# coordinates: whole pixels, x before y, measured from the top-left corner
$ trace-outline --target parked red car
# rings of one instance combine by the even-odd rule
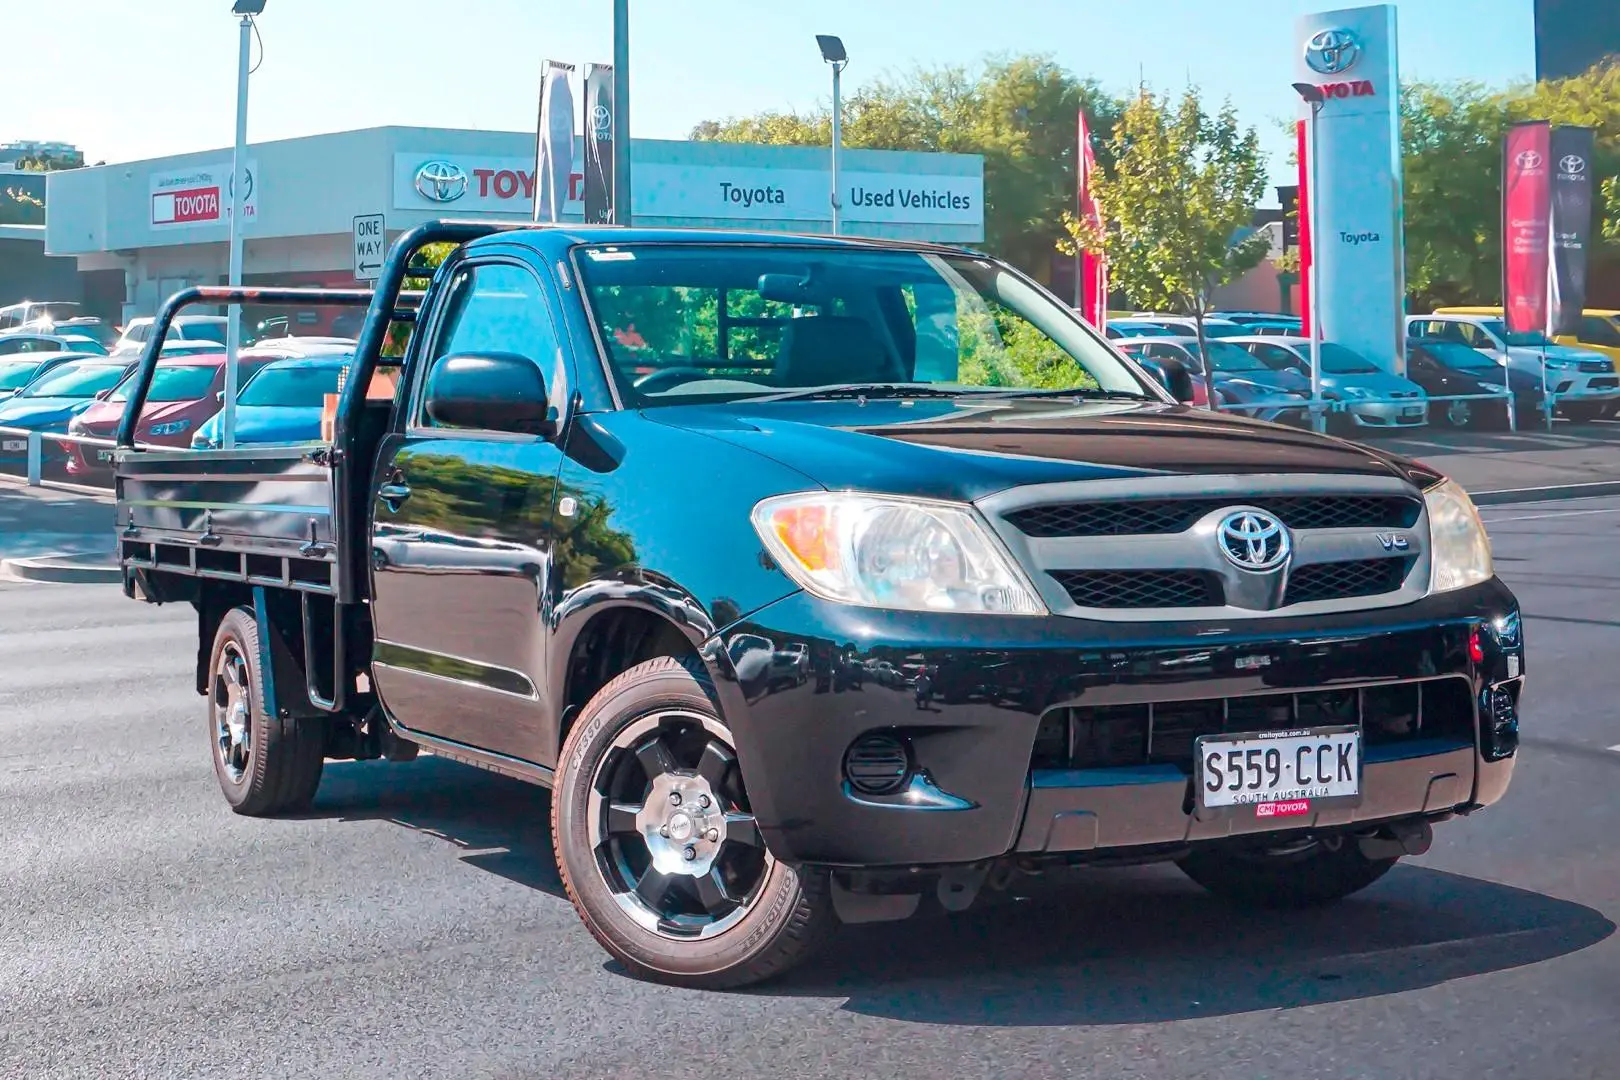
[[[161,446],[189,447],[193,433],[220,410],[225,377],[225,356],[221,352],[161,359],[153,378],[135,436],[137,442]],[[132,379],[126,378],[71,422],[68,434],[108,439],[115,438]],[[77,476],[108,469],[112,454],[108,448],[92,449],[75,444],[67,462],[67,473]],[[286,354],[247,352],[239,355],[239,386],[262,366]]]

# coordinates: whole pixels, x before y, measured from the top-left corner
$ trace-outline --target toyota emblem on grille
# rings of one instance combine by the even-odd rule
[[[1287,530],[1278,519],[1267,513],[1257,510],[1240,510],[1230,513],[1222,519],[1218,527],[1218,538],[1221,549],[1229,561],[1241,569],[1258,572],[1271,570],[1282,564],[1290,554],[1290,539]]]

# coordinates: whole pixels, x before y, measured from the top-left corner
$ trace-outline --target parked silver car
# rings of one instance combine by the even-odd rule
[[[1427,393],[1416,383],[1383,370],[1358,352],[1333,342],[1320,343],[1322,361],[1321,386],[1325,398],[1346,403],[1346,410],[1330,414],[1330,425],[1358,429],[1381,429],[1419,427],[1428,423]],[[1294,368],[1310,378],[1310,343],[1306,337],[1253,336],[1224,339],[1249,351],[1274,371]]]

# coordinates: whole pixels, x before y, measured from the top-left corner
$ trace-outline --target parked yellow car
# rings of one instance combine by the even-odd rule
[[[1552,340],[1563,345],[1576,345],[1607,355],[1620,373],[1620,309],[1583,309],[1581,329],[1578,335],[1557,335]],[[1433,314],[1478,315],[1502,317],[1502,307],[1469,306],[1437,307]]]

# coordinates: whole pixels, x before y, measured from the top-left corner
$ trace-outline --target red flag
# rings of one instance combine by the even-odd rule
[[[1551,164],[1550,127],[1546,120],[1516,124],[1508,131],[1504,144],[1503,223],[1503,279],[1505,324],[1511,333],[1546,329],[1548,319],[1551,215]]]
[[[1080,262],[1079,307],[1082,318],[1101,330],[1106,322],[1107,306],[1107,283],[1106,262],[1100,254],[1082,250]],[[1091,179],[1096,167],[1086,118],[1083,110],[1078,113],[1078,155],[1077,213],[1081,220],[1100,230],[1103,225],[1100,209],[1091,191]]]
[[[1301,120],[1296,122],[1298,181],[1297,211],[1298,219],[1298,241],[1300,256],[1300,300],[1299,309],[1302,332],[1309,336],[1314,305],[1310,289],[1312,256],[1310,207],[1310,171],[1308,157],[1309,144],[1307,121]]]

